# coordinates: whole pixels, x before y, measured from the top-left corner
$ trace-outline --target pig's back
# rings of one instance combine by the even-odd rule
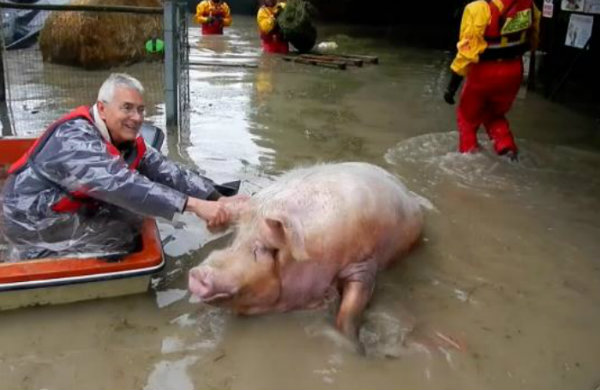
[[[342,251],[357,253],[373,251],[382,241],[394,243],[383,248],[394,252],[403,249],[411,244],[420,234],[422,219],[418,201],[398,179],[380,167],[365,163],[355,162],[351,163],[326,164],[293,170],[283,176],[275,183],[256,194],[257,210],[260,216],[270,218],[282,215],[299,222],[296,226],[301,227],[307,252],[319,251],[315,256],[331,256]]]

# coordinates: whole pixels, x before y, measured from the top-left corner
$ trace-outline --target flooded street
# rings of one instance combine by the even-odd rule
[[[242,178],[242,192],[250,194],[272,181],[279,174],[298,165],[330,161],[366,161],[380,165],[402,179],[422,199],[426,217],[422,242],[408,257],[378,276],[378,283],[360,335],[367,355],[361,356],[341,344],[334,330],[332,310],[299,312],[253,317],[236,317],[223,310],[199,304],[187,294],[187,270],[201,262],[211,250],[225,246],[229,237],[211,237],[197,218],[187,214],[159,224],[168,264],[147,294],[65,305],[0,312],[0,389],[143,389],[147,390],[250,389],[516,388],[597,389],[600,385],[600,164],[600,125],[596,119],[551,102],[537,94],[522,90],[509,117],[522,154],[519,163],[511,163],[494,155],[491,146],[480,131],[484,152],[474,155],[456,154],[455,110],[441,99],[447,80],[448,54],[440,51],[411,48],[355,34],[345,26],[324,26],[318,40],[338,42],[338,52],[377,55],[381,64],[338,70],[284,62],[277,56],[261,54],[254,18],[234,15],[234,25],[222,36],[201,37],[195,25],[190,32],[191,62],[246,63],[246,67],[193,65],[190,70],[191,110],[189,132],[169,132],[165,152],[174,159],[194,165],[219,182]],[[151,118],[162,122],[164,106],[151,96]],[[434,334],[452,341],[441,347],[424,347]],[[132,74],[152,63],[125,69]]]

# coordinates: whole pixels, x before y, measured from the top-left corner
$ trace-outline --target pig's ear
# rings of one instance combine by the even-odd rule
[[[270,246],[277,248],[281,248],[286,245],[286,234],[284,224],[280,219],[266,218],[265,221],[266,227],[265,236],[265,240],[268,244]]]
[[[294,258],[299,261],[307,258],[304,242],[304,236],[301,225],[297,221],[292,218],[282,217],[278,217],[274,218],[265,218],[265,225],[266,229],[264,233],[265,242],[270,246],[279,249],[287,247]]]

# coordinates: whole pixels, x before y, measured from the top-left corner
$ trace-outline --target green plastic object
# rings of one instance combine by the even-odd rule
[[[145,45],[146,52],[150,54],[162,54],[164,51],[164,41],[160,39],[156,38],[155,38],[148,40]]]

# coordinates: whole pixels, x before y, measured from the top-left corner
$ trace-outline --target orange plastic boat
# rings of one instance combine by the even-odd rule
[[[118,261],[109,261],[97,258],[46,258],[20,262],[0,261],[0,310],[29,306],[72,302],[90,299],[118,296],[148,291],[151,275],[164,268],[165,261],[158,230],[154,219],[145,218],[142,228],[142,243],[140,251],[130,254]],[[34,141],[34,139],[12,138],[0,138],[0,175],[4,174],[5,168],[20,157]],[[0,176],[0,183],[4,180]]]

